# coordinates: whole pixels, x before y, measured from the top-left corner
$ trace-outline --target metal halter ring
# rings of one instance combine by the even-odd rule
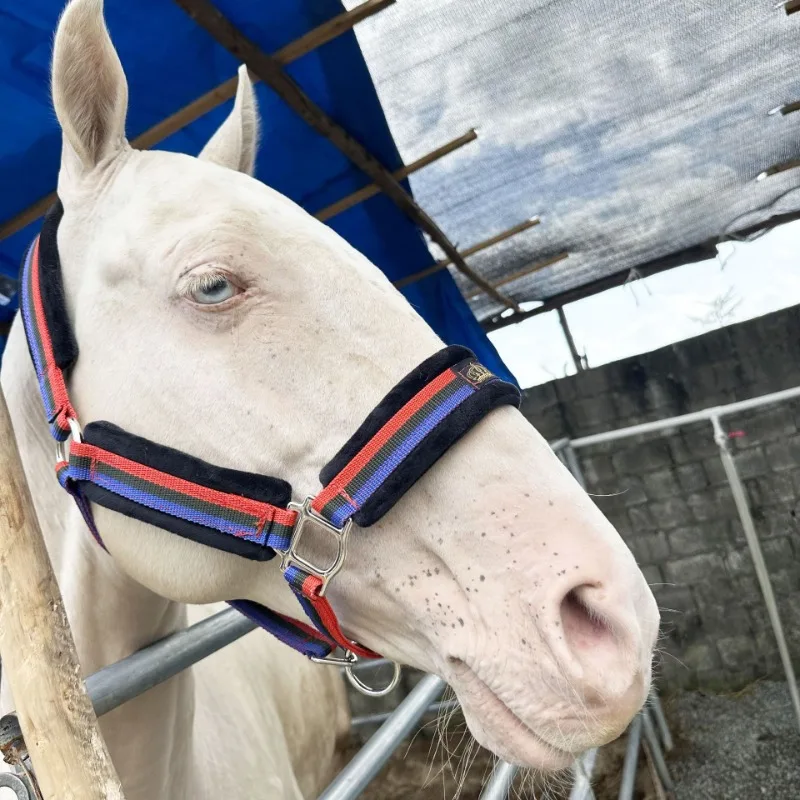
[[[377,698],[387,695],[398,685],[401,674],[401,665],[396,662],[391,662],[393,666],[393,677],[387,686],[376,689],[370,687],[363,683],[352,669],[359,662],[358,655],[348,650],[343,657],[311,658],[312,662],[337,666],[343,666],[347,679],[354,688],[364,695]]]
[[[284,573],[290,565],[295,564],[310,573],[317,576],[322,582],[319,592],[320,597],[324,597],[329,582],[341,569],[346,558],[348,537],[352,527],[352,519],[348,519],[342,527],[338,527],[316,512],[312,506],[314,498],[309,496],[301,503],[290,502],[286,508],[297,513],[297,518],[288,548],[284,551],[275,549],[281,557],[280,569]],[[298,548],[303,534],[312,527],[322,530],[336,543],[337,553],[333,562],[327,568],[316,565],[298,554]]]
[[[80,443],[82,442],[82,429],[77,419],[69,416],[67,420],[71,433],[70,440]],[[68,440],[56,442],[56,463],[66,462],[68,459],[66,444]]]

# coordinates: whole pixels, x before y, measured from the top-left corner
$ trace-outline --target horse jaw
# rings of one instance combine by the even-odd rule
[[[242,173],[177,154],[136,152],[120,141],[118,99],[126,95],[106,40],[92,34],[77,48],[59,33],[72,81],[82,80],[82,61],[105,69],[104,80],[91,79],[94,93],[72,92],[114,110],[112,115],[66,101],[56,108],[65,130],[64,217],[58,233],[66,290],[81,355],[71,378],[72,399],[82,420],[108,419],[127,430],[224,466],[282,477],[291,482],[299,499],[318,490],[318,472],[380,399],[409,370],[443,344],[375,267],[335,234],[285,198]],[[347,631],[366,645],[400,661],[441,674],[453,684],[477,738],[506,759],[545,768],[564,766],[576,752],[619,735],[647,696],[658,615],[651,592],[622,540],[518,411],[499,408],[455,445],[379,524],[352,534],[349,558],[328,594]],[[207,548],[99,508],[96,520],[112,555],[130,576],[163,596],[190,603],[247,597],[296,616],[300,612],[273,563],[257,564]],[[193,289],[207,275],[223,275],[237,290],[230,302],[204,307],[192,300]],[[94,119],[92,143],[70,141],[83,118]],[[243,138],[245,101],[237,102],[229,128]],[[98,6],[95,0],[75,0],[85,13]],[[98,153],[98,157],[76,159],[69,153]]]

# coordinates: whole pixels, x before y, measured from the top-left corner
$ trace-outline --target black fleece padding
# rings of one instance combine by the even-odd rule
[[[320,482],[325,487],[347,465],[387,421],[429,383],[441,373],[465,359],[474,358],[474,354],[466,347],[455,345],[442,349],[416,367],[401,380],[380,402],[338,452],[323,468],[320,473]]]
[[[497,380],[485,385],[456,408],[429,434],[413,449],[402,463],[374,493],[352,518],[358,526],[367,527],[381,519],[431,466],[458,440],[492,410],[503,405],[520,406],[521,395],[516,386],[501,380]]]
[[[88,481],[76,481],[82,495],[92,502],[128,517],[142,521],[195,542],[234,554],[254,561],[268,561],[276,555],[273,550],[257,543],[240,538],[158,511],[137,503]]]
[[[291,486],[286,481],[272,477],[220,467],[164,445],[158,444],[132,434],[109,422],[98,421],[88,424],[83,433],[83,439],[88,443],[123,457],[190,482],[215,490],[238,495],[283,508],[291,501]]]
[[[63,214],[63,207],[59,199],[46,213],[39,240],[40,288],[43,308],[52,344],[56,365],[63,371],[72,366],[78,357],[78,346],[68,317],[59,255],[57,245],[57,230]]]

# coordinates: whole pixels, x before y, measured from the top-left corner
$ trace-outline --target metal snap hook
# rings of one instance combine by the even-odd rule
[[[352,661],[345,666],[345,675],[353,687],[363,694],[370,697],[382,697],[388,694],[398,685],[401,674],[401,665],[396,662],[392,662],[393,666],[393,675],[391,680],[387,686],[376,689],[368,686],[361,681],[352,669],[357,660],[357,656],[354,661]]]
[[[311,656],[311,662],[344,667],[345,675],[353,687],[366,696],[375,697],[381,697],[387,695],[398,685],[402,668],[399,663],[393,661],[393,677],[387,686],[377,689],[368,686],[362,682],[354,672],[353,668],[359,661],[358,656],[348,649],[343,657],[329,656],[323,658]]]

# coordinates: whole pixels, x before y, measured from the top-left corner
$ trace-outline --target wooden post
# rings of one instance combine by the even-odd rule
[[[460,252],[461,258],[466,258],[533,227],[541,223],[539,217],[533,217],[473,245]],[[402,288],[443,270],[452,263],[452,259],[446,258],[423,270],[409,275],[393,283],[398,288]],[[485,291],[481,288],[476,294]],[[492,285],[496,288],[498,283]]]
[[[454,245],[435,222],[403,188],[385,166],[306,94],[273,57],[265,52],[254,42],[246,36],[208,0],[174,0],[197,24],[203,28],[222,46],[246,64],[249,70],[273,90],[310,126],[334,145],[356,166],[368,175],[381,190],[444,251],[445,255],[452,260],[453,266],[500,304],[521,313],[519,305],[495,289],[482,277],[468,266]]]
[[[351,29],[360,22],[392,5],[396,0],[367,0],[359,5],[323,23],[274,53],[274,58],[283,65],[288,64]],[[151,148],[235,95],[238,77],[234,76],[166,118],[132,140],[132,147],[143,150]],[[55,200],[54,191],[37,201],[10,219],[0,224],[0,241],[12,235],[44,215]]]
[[[545,268],[568,258],[568,253],[564,252],[529,265],[523,269],[507,275],[500,279],[494,282],[493,286],[500,287],[541,270]],[[473,290],[466,295],[467,299],[473,299],[481,294],[481,290]]]
[[[83,682],[74,643],[24,475],[4,396],[0,393],[0,647],[4,676],[8,679],[17,707],[17,713],[44,800],[123,800],[122,788],[99,730],[97,720]],[[54,479],[53,491],[59,491]]]

